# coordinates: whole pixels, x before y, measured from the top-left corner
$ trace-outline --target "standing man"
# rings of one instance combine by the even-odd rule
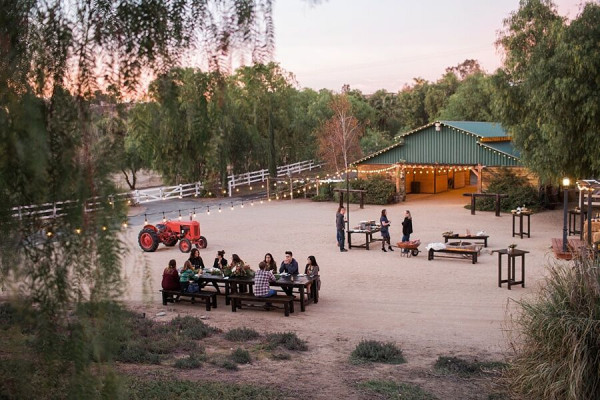
[[[291,251],[285,251],[285,258],[282,262],[279,271],[280,273],[284,272],[293,275],[297,275],[299,272],[298,264],[296,260],[291,256],[293,255]],[[293,289],[292,287],[282,286],[282,288],[288,296],[292,296]]]
[[[344,207],[340,206],[336,214],[337,241],[341,252],[345,252],[348,251],[344,248],[345,244],[345,225],[344,216],[346,211]]]

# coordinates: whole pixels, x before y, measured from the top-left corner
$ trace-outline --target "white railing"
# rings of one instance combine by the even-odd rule
[[[260,170],[237,175],[232,175],[228,176],[228,189],[229,197],[231,197],[235,187],[245,185],[249,185],[256,182],[264,182],[269,176],[268,168]],[[288,176],[305,171],[310,171],[313,169],[320,168],[322,164],[315,164],[313,160],[306,160],[299,162],[277,167],[277,177]]]
[[[136,190],[109,196],[104,201],[112,202],[117,201],[126,201],[136,203],[145,203],[164,200],[174,198],[180,198],[193,196],[197,197],[203,187],[201,183],[196,183],[184,184],[173,186]],[[25,217],[36,217],[42,219],[48,219],[60,217],[65,215],[68,208],[77,206],[77,201],[66,200],[61,202],[46,203],[38,205],[34,205],[13,207],[13,217],[21,219]],[[87,200],[85,207],[85,212],[96,211],[101,205],[103,200],[98,197]]]

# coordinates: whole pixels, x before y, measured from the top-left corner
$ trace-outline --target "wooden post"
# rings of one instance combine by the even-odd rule
[[[475,198],[474,194],[471,194],[471,215],[475,215],[476,197]]]
[[[293,183],[291,175],[289,178],[290,192],[290,199],[293,200]]]
[[[396,164],[395,168],[396,178],[395,182],[396,186],[396,193],[400,193],[400,165],[398,164]],[[362,201],[361,202],[362,204]]]
[[[478,178],[477,192],[480,193],[482,193],[482,174],[483,166],[480,164],[478,164],[477,167],[477,174],[476,174]]]
[[[267,200],[271,199],[270,198],[270,176],[267,176]]]
[[[316,196],[318,196],[319,195],[319,191],[320,181],[318,178],[316,181]]]
[[[499,194],[496,194],[495,197],[495,214],[496,216],[500,216],[500,198]]]

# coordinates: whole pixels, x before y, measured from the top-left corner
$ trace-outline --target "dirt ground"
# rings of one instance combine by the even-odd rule
[[[191,379],[213,379],[251,382],[260,374],[275,386],[288,387],[292,382],[295,392],[305,398],[328,399],[334,396],[344,398],[366,398],[352,385],[356,382],[371,379],[387,379],[415,383],[442,399],[485,399],[494,389],[489,387],[489,380],[464,380],[434,374],[432,366],[438,356],[456,356],[483,361],[501,361],[509,357],[506,320],[514,309],[514,301],[532,295],[544,277],[546,263],[554,261],[550,248],[550,238],[562,235],[562,210],[546,211],[531,216],[531,238],[511,237],[512,216],[506,213],[497,218],[493,212],[478,212],[475,216],[463,207],[469,200],[457,190],[435,195],[409,195],[407,202],[387,206],[393,244],[401,239],[401,222],[406,208],[412,212],[414,232],[410,239],[422,239],[421,252],[417,257],[401,257],[400,251],[382,253],[379,241],[372,244],[371,250],[355,249],[340,254],[335,239],[335,204],[299,200],[272,202],[198,215],[202,233],[208,239],[208,248],[200,251],[205,263],[211,265],[217,251],[224,249],[229,260],[234,252],[256,269],[266,252],[272,253],[279,264],[286,250],[292,250],[302,270],[308,255],[315,255],[321,270],[320,303],[308,305],[305,313],[296,312],[286,319],[280,311],[246,310],[232,313],[220,296],[218,308],[207,313],[201,305],[185,303],[162,306],[159,290],[163,269],[173,257],[180,267],[188,257],[176,248],[161,247],[154,253],[143,253],[137,245],[137,235],[142,225],[130,225],[126,236],[128,251],[124,256],[124,275],[130,286],[125,299],[131,308],[160,321],[180,315],[206,316],[208,324],[226,330],[236,327],[250,327],[260,332],[293,331],[308,343],[309,351],[289,361],[259,359],[235,372],[206,368],[177,375]],[[425,247],[430,242],[443,242],[442,231],[464,232],[468,229],[473,233],[483,230],[490,235],[487,249],[483,249],[477,265],[465,259],[436,259],[428,262]],[[355,366],[348,363],[348,356],[362,339],[395,342],[403,351],[408,363],[400,365]],[[529,252],[526,256],[526,287],[498,288],[497,254],[490,254],[490,250],[503,248],[512,243]],[[381,206],[366,205],[364,209],[351,204],[349,215],[352,227],[362,220],[379,220]],[[190,207],[201,207],[203,200],[189,200]],[[166,311],[166,316],[156,317],[159,311]],[[131,213],[144,214],[141,207]]]

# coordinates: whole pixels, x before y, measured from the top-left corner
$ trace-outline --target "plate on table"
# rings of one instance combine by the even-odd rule
[[[300,277],[306,276],[306,274],[298,274],[299,278]]]

